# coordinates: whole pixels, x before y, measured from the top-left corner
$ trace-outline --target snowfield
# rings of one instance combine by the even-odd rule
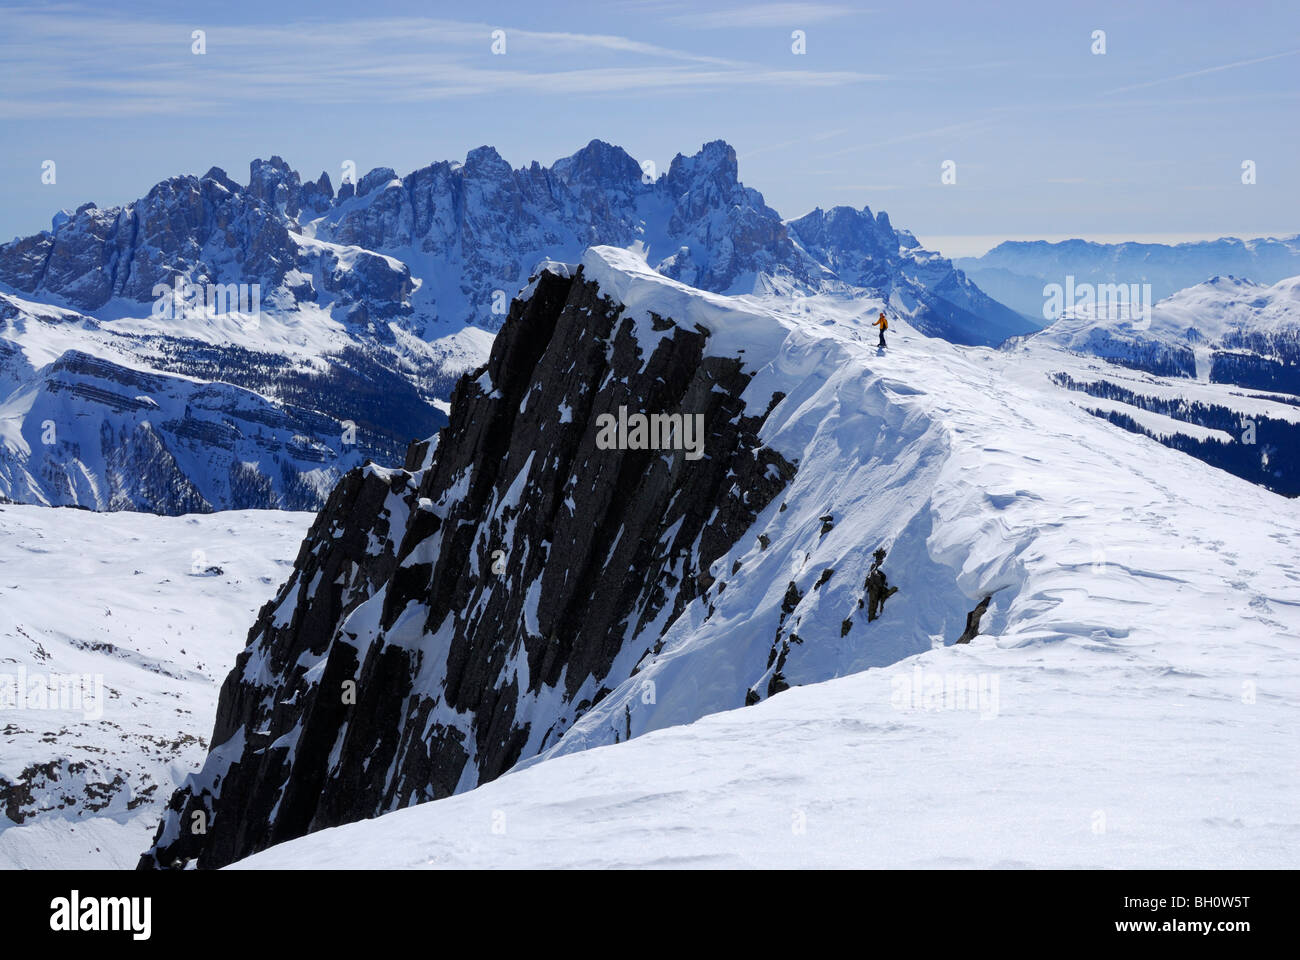
[[[712,715],[690,725],[547,761],[461,795],[301,838],[250,857],[231,869],[434,868],[785,867],[1294,867],[1297,836],[1294,765],[1279,750],[1289,736],[1282,707],[1240,703],[1240,676],[1217,670],[1191,694],[1177,668],[1143,665],[1094,667],[1097,659],[1083,653],[1060,664],[1040,650],[1008,650],[991,641],[920,656],[907,665],[790,690],[754,707]],[[973,711],[894,707],[916,666],[928,677],[953,671],[997,677],[1000,703],[996,718]]]
[[[1099,363],[1041,342],[1003,352],[929,339],[896,320],[883,353],[866,327],[880,303],[703,295],[655,273],[624,251],[593,247],[583,268],[636,316],[650,310],[714,330],[709,352],[739,351],[755,376],[748,399],[760,412],[774,389],[787,394],[764,424],[762,439],[800,466],[793,483],[710,570],[718,581],[668,629],[662,650],[638,664],[644,644],[626,645],[610,676],[627,678],[543,753],[493,782],[453,797],[295,840],[248,858],[241,867],[915,866],[920,867],[1293,867],[1300,863],[1300,791],[1293,723],[1300,696],[1300,513],[1297,503],[1100,420],[1049,378],[1059,371],[1079,377]],[[884,569],[900,591],[873,624],[857,606],[871,550],[888,548]],[[972,643],[954,644],[983,597],[992,598]],[[766,658],[770,672],[750,687],[763,702],[740,709],[744,685]],[[793,688],[764,698],[772,672],[780,671]]]
[[[272,511],[241,511],[173,517],[4,504],[0,506],[0,868],[133,868],[151,841],[163,807],[180,781],[203,761],[211,734],[218,690],[258,610],[287,575],[313,514]],[[93,695],[68,709],[42,709],[29,697],[24,709],[5,697],[22,669],[27,680],[90,676],[76,688]],[[92,701],[102,679],[102,709]]]

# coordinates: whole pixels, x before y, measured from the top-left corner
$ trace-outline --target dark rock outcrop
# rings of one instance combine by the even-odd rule
[[[990,594],[984,597],[976,607],[968,613],[965,629],[954,643],[961,644],[968,643],[980,633],[980,623],[990,604],[992,598]]]
[[[494,778],[547,745],[633,671],[635,662],[707,583],[708,565],[729,549],[790,480],[795,468],[756,438],[764,416],[749,415],[740,396],[749,381],[738,360],[706,354],[710,331],[651,315],[654,337],[638,340],[638,325],[578,270],[574,277],[543,272],[529,299],[514,302],[487,365],[463,377],[454,391],[450,421],[433,443],[413,444],[402,470],[355,469],[337,486],[304,542],[291,577],[261,613],[221,693],[211,752],[203,769],[175,794],[143,867],[220,866],[286,839],[450,794]],[[598,420],[623,408],[637,412],[704,416],[704,457],[689,459],[682,450],[607,449],[598,440]]]

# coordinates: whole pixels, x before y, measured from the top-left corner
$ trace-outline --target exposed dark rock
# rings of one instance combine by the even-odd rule
[[[293,575],[261,613],[221,693],[209,760],[194,782],[176,794],[142,867],[194,861],[201,867],[218,867],[285,839],[439,797],[494,778],[559,736],[582,712],[626,677],[610,673],[625,643],[656,649],[662,629],[713,581],[709,570],[786,486],[795,468],[757,440],[763,417],[747,415],[740,397],[749,380],[737,360],[705,355],[709,332],[671,324],[647,357],[636,340],[633,321],[579,272],[574,278],[542,273],[531,299],[514,303],[487,365],[461,378],[453,394],[451,418],[435,445],[412,443],[403,470],[353,469],[335,489],[300,550]],[[596,445],[597,418],[622,406],[638,411],[704,414],[706,455],[692,462],[680,451],[601,449]],[[207,832],[190,829],[199,810]]]
[[[874,560],[870,568],[863,586],[867,594],[868,622],[872,621],[882,614],[885,602],[888,598],[898,592],[898,586],[889,586],[882,566],[887,552],[883,548],[879,548],[873,554]],[[863,606],[860,600],[859,607]]]
[[[769,698],[780,692],[789,689],[789,685],[784,676],[779,669],[771,677],[767,690],[767,697]]]
[[[781,608],[782,616],[782,622],[795,609],[802,598],[802,595],[798,589],[794,581],[790,581],[785,594]]]
[[[968,613],[965,630],[955,642],[959,644],[968,643],[979,634],[980,622],[986,612],[991,601],[991,595],[984,597],[973,610]]]

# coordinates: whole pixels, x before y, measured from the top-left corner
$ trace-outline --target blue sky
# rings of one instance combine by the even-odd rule
[[[103,206],[129,201],[168,176],[220,166],[245,183],[250,159],[278,153],[308,177],[326,170],[337,187],[342,162],[409,170],[491,143],[511,164],[550,163],[598,136],[665,170],[674,155],[721,137],[736,146],[742,178],[787,218],[836,204],[869,205],[952,256],[975,252],[1004,237],[1176,238],[1295,234],[1300,222],[1300,3],[1202,3],[714,3],[644,0],[568,3],[265,2],[169,3],[118,0],[111,7],[56,3],[0,4],[0,238],[45,229],[54,210],[92,200]],[[41,184],[44,160],[56,161],[57,183]],[[505,30],[506,53],[492,54],[492,30]],[[191,53],[195,29],[206,31],[206,54]],[[1256,184],[1241,183],[1244,160],[1255,162]],[[955,163],[956,183],[940,183],[943,162]],[[806,54],[792,52],[794,30],[805,32]],[[1095,30],[1105,30],[1106,54],[1093,54]]]

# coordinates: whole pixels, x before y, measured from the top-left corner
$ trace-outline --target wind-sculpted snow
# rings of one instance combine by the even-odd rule
[[[668,279],[628,250],[589,249],[578,268],[558,264],[535,279],[514,305],[487,365],[463,377],[435,451],[413,446],[404,470],[353,472],[335,491],[301,551],[295,574],[263,613],[224,689],[209,761],[173,799],[145,866],[218,866],[292,837],[473,788],[534,757],[623,739],[958,641],[984,596],[993,596],[984,622],[1000,627],[1023,589],[1025,532],[1008,540],[1000,516],[983,519],[987,497],[953,448],[953,432],[912,379],[884,375],[862,332],[881,301],[717,295]],[[599,444],[601,414],[620,409],[703,414],[708,429],[703,460]],[[876,622],[860,606],[871,555],[881,547],[897,593]],[[941,349],[900,321],[895,332],[934,355]]]
[[[276,846],[242,862],[245,867],[634,866],[1186,867],[1292,865],[1299,822],[1292,716],[1300,699],[1299,517],[1294,502],[1092,416],[1052,375],[1095,376],[1105,365],[1032,340],[1013,351],[961,348],[896,325],[884,353],[844,303],[694,296],[612,251],[589,253],[582,270],[626,299],[630,318],[669,304],[720,329],[754,329],[746,401],[784,392],[758,429],[758,442],[798,467],[788,483],[702,572],[701,587],[646,652],[645,635],[627,636],[604,682],[612,689],[538,755],[476,789]],[[898,591],[872,623],[857,606],[871,551],[887,547],[885,568]],[[1181,382],[1120,371],[1130,385],[1174,392]],[[1227,394],[1223,386],[1183,380],[1181,386]],[[1254,410],[1287,405],[1246,397]]]
[[[876,349],[862,335],[874,305],[840,306],[830,299],[797,302],[700,296],[656,277],[622,253],[601,250],[590,253],[587,264],[632,312],[667,308],[716,330],[712,345],[720,351],[739,350],[756,374],[744,396],[753,404],[774,393],[784,397],[765,419],[760,439],[800,467],[786,492],[757,517],[750,531],[708,569],[713,584],[665,631],[658,654],[646,660],[629,649],[625,672],[637,671],[576,724],[544,757],[609,743],[762,699],[779,690],[890,663],[959,637],[969,612],[983,596],[994,594],[993,621],[1002,618],[1018,591],[1023,576],[1014,548],[989,531],[935,529],[941,507],[954,512],[979,508],[984,493],[952,465],[951,434],[941,419],[933,417],[917,388],[879,372]],[[869,624],[860,603],[873,550],[883,546],[899,597],[889,602],[889,625]],[[969,569],[973,552],[982,557],[979,569]]]
[[[772,320],[713,298],[698,318],[689,307],[697,292],[661,277],[621,250],[589,252],[581,270],[546,271],[514,306],[485,366],[463,377],[452,397],[451,419],[432,450],[415,444],[403,470],[353,470],[336,488],[303,547],[294,575],[260,617],[223,691],[209,761],[174,798],[145,866],[218,866],[293,836],[451,793],[491,779],[553,741],[625,676],[610,670],[634,648],[648,654],[663,630],[709,584],[708,567],[779,494],[795,467],[758,442],[756,432],[778,395],[752,405],[743,397],[754,376],[742,357],[727,356],[742,320]],[[602,419],[627,408],[661,417],[700,417],[705,425],[704,457],[683,449],[607,445],[600,441]],[[655,304],[613,281],[621,268],[640,270],[679,299]],[[630,309],[603,290],[629,291]],[[198,835],[188,829],[196,814],[209,828]],[[681,306],[683,321],[657,310]],[[714,354],[712,321],[723,355]]]

